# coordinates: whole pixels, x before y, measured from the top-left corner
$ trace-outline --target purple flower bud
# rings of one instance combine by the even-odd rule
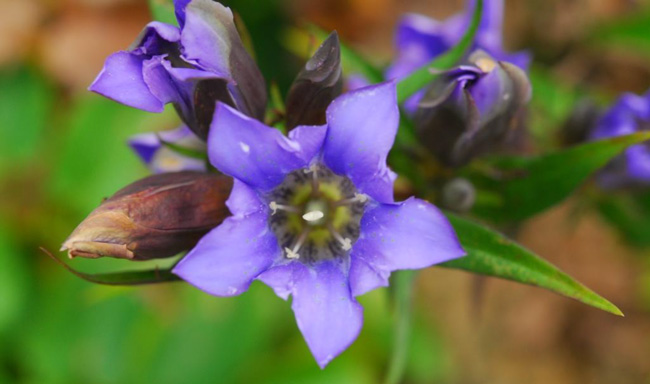
[[[630,93],[623,94],[612,107],[607,110],[597,121],[593,130],[590,135],[590,139],[594,140],[631,134],[636,132],[650,130],[650,90],[645,95],[641,96]],[[613,189],[629,187],[650,187],[650,141],[629,147],[622,155],[616,158],[600,172],[597,180],[601,187],[608,189]]]
[[[326,109],[333,100],[342,93],[342,72],[339,37],[334,31],[323,43],[306,64],[294,81],[287,96],[286,108],[287,116],[287,128],[292,129],[299,125],[321,125],[326,123]]]
[[[88,258],[111,257],[133,260],[143,260],[170,257],[192,248],[203,235],[222,222],[230,213],[224,204],[232,188],[232,178],[220,175],[188,171],[155,175],[140,180],[124,188],[105,201],[96,209],[78,226],[64,243],[61,250],[67,250],[70,257],[84,257]]]
[[[469,211],[474,205],[476,198],[476,191],[472,183],[468,180],[464,178],[454,178],[445,184],[442,189],[441,198],[441,205],[442,207],[458,213],[464,213]]]
[[[126,105],[152,112],[162,112],[165,104],[173,103],[185,123],[202,139],[206,139],[216,100],[237,108],[244,113],[258,119],[263,117],[266,104],[266,90],[264,80],[255,62],[246,51],[234,24],[232,12],[222,5],[211,0],[175,0],[176,12],[181,28],[155,21],[148,24],[140,35],[128,50],[115,53],[108,58],[104,67],[89,89]]]
[[[497,61],[482,51],[475,51],[468,59],[468,64],[457,67],[443,74],[427,88],[420,102],[414,118],[417,133],[423,144],[436,155],[439,160],[449,166],[462,166],[475,157],[493,151],[518,134],[520,120],[524,107],[531,97],[531,87],[525,72],[518,67],[507,62]]]

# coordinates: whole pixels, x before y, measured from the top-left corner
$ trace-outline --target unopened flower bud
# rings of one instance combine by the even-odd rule
[[[192,248],[203,235],[223,221],[229,214],[225,202],[232,188],[232,179],[226,176],[206,173],[185,171],[181,172],[160,174],[147,177],[127,186],[105,201],[86,218],[74,231],[64,243],[61,250],[67,250],[70,257],[100,258],[105,256],[133,260],[143,260],[170,257]]]
[[[458,213],[463,213],[469,211],[474,205],[476,197],[476,192],[472,183],[466,179],[462,178],[455,178],[444,185],[442,190],[441,203],[442,207]]]
[[[560,131],[560,139],[563,145],[569,146],[579,144],[587,141],[591,132],[596,124],[602,112],[592,100],[588,99],[578,101],[574,108]]]
[[[501,61],[497,61],[482,51],[476,51],[468,57],[468,63],[444,73],[429,87],[421,100],[415,116],[416,131],[423,143],[443,163],[450,166],[461,166],[469,162],[473,158],[501,148],[511,137],[516,136],[521,126],[520,121],[524,108],[531,96],[531,87],[525,72],[515,65]]]
[[[288,94],[286,103],[287,121],[287,128],[291,129],[299,125],[323,125],[326,121],[325,113],[327,108],[333,100],[342,93],[342,74],[339,35],[334,31],[323,43],[310,59],[294,81]]]

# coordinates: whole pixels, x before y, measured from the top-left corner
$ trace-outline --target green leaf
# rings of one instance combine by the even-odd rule
[[[208,158],[207,153],[204,151],[198,150],[173,143],[166,141],[159,135],[157,135],[159,140],[162,145],[177,153],[186,157],[191,158],[202,160],[207,160]]]
[[[176,18],[174,7],[172,0],[148,0],[149,8],[152,15],[153,20],[158,21],[169,24],[178,26],[178,22]]]
[[[459,61],[471,46],[481,20],[483,5],[483,0],[478,0],[472,17],[472,21],[470,26],[463,36],[459,43],[440,56],[438,56],[429,63],[421,67],[397,83],[398,99],[399,104],[403,102],[418,91],[434,80],[438,76],[431,72],[432,69],[439,70],[444,70],[449,69]]]
[[[170,269],[163,269],[145,270],[105,273],[90,274],[77,271],[45,249],[40,248],[46,255],[70,272],[76,276],[92,283],[106,285],[139,285],[179,281],[182,279],[172,273]]]
[[[592,174],[630,146],[650,139],[650,132],[640,132],[634,134],[586,143],[560,151],[535,157],[504,157],[487,160],[490,165],[487,169],[472,169],[465,176],[471,179],[477,188],[477,202],[472,213],[495,222],[511,222],[524,220],[564,200]]]
[[[439,265],[448,268],[459,269],[478,274],[496,277],[546,289],[577,300],[583,303],[616,315],[623,316],[622,312],[614,305],[554,266],[536,255],[498,233],[455,215],[447,214],[464,248],[468,252],[467,256]]]

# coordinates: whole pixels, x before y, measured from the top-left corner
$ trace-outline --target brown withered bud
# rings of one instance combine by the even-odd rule
[[[299,125],[321,125],[326,123],[325,113],[327,108],[334,99],[341,94],[343,85],[341,63],[340,44],[337,32],[332,32],[305,65],[294,81],[287,96],[286,105],[286,112],[287,116],[286,123],[289,130]]]
[[[133,260],[143,260],[170,257],[192,248],[203,235],[223,221],[230,214],[225,204],[232,188],[233,180],[227,176],[197,172],[185,171],[181,172],[158,174],[142,179],[122,189],[106,200],[87,217],[73,232],[64,243],[61,250],[67,250],[70,257],[83,257],[88,258],[111,257]]]

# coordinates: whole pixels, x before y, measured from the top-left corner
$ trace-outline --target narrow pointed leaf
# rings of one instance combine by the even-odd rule
[[[447,215],[455,229],[464,248],[468,252],[467,256],[439,265],[446,268],[460,269],[477,274],[496,277],[521,283],[540,287],[577,300],[588,305],[619,316],[623,316],[622,312],[614,305],[577,281],[553,265],[502,235],[466,219],[448,213]]]
[[[170,269],[158,270],[160,269],[149,270],[129,271],[108,273],[96,274],[90,274],[77,271],[45,249],[40,248],[44,253],[71,273],[80,278],[92,283],[104,285],[124,286],[133,285],[140,285],[169,282],[180,281],[180,278],[172,273]]]
[[[629,147],[650,139],[650,132],[646,131],[587,143],[557,152],[530,158],[516,157],[504,157],[490,160],[490,164],[493,168],[481,174],[469,174],[465,175],[473,181],[479,192],[477,203],[473,210],[474,214],[495,222],[511,222],[524,220],[564,200],[591,175]],[[482,199],[481,195],[491,197]]]
[[[455,65],[465,54],[471,47],[481,19],[483,6],[483,0],[477,0],[470,26],[465,33],[459,43],[443,54],[437,57],[398,82],[397,86],[398,96],[398,102],[402,102],[430,83],[438,76],[430,70],[435,72],[448,69]]]

